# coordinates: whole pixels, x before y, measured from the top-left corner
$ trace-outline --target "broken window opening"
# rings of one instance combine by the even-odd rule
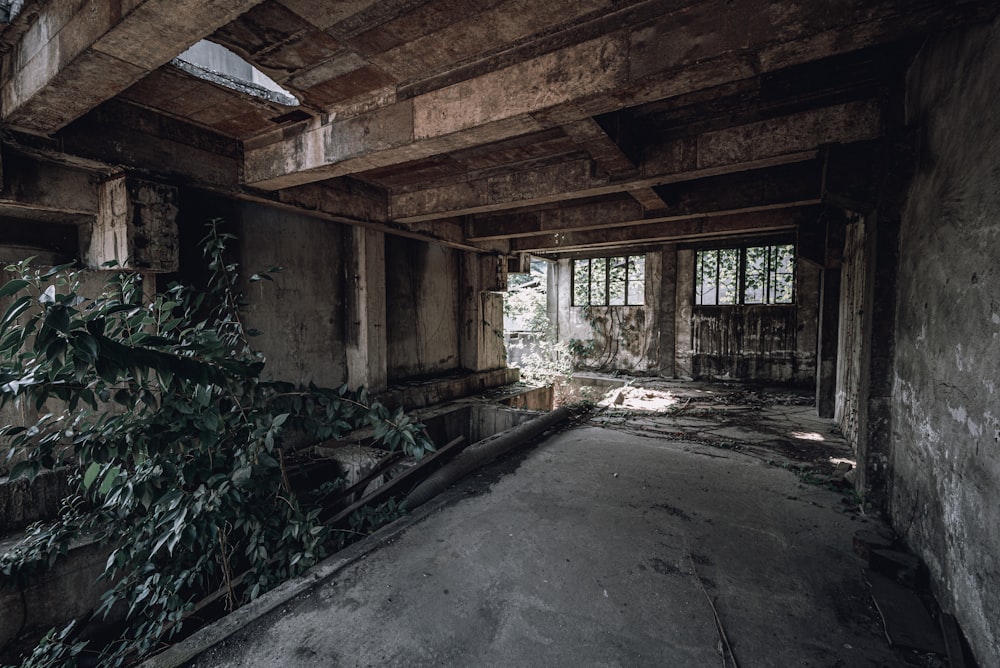
[[[715,249],[698,251],[695,266],[695,305],[780,304],[794,304],[794,281],[795,259],[794,245],[790,244]]]
[[[592,258],[573,261],[572,282],[572,306],[610,306],[645,305],[645,255],[632,255],[602,258]]]
[[[301,103],[292,93],[282,87],[251,63],[225,47],[207,40],[201,40],[175,58],[170,64],[194,76],[240,92],[287,106],[297,106]]]

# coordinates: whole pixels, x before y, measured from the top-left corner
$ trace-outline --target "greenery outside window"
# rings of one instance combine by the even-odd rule
[[[645,294],[645,255],[631,255],[603,258],[593,258],[573,261],[572,306],[594,306],[643,305]]]
[[[698,251],[696,260],[695,301],[697,305],[775,304],[789,304],[794,302],[794,275],[795,259],[794,246],[790,244],[718,249]]]

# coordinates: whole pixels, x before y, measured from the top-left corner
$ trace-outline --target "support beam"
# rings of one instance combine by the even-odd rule
[[[38,15],[3,59],[4,78],[0,90],[0,118],[6,126],[37,134],[52,134],[104,101],[113,97],[202,38],[231,21],[262,0],[136,0],[126,3],[116,0],[85,0],[81,2],[52,2],[41,4]]]
[[[277,132],[246,151],[245,182],[267,189],[276,189],[404,162],[508,138],[632,106],[691,93],[868,47],[988,16],[995,11],[989,2],[931,3],[914,0],[851,3],[835,11],[817,12],[811,4],[792,5],[780,12],[762,11],[757,0],[711,0],[677,8],[668,2],[661,16],[586,40],[400,100],[390,95],[381,106],[350,118],[318,119],[290,136]]]
[[[678,284],[677,248],[675,244],[671,244],[661,249],[660,303],[655,305],[653,309],[657,319],[659,364],[658,371],[660,376],[671,378],[675,377],[675,352],[677,345],[677,337],[675,313]]]
[[[97,190],[100,204],[95,221],[91,228],[84,259],[88,267],[98,269],[111,261],[121,268],[165,273],[176,272],[179,267],[179,246],[177,221],[178,205],[178,192],[176,188],[120,175],[100,183]]]
[[[655,187],[656,192],[667,204],[666,216],[673,219],[708,214],[722,214],[794,207],[820,203],[822,170],[818,161],[807,162],[701,179],[685,183],[677,183]]]
[[[611,180],[616,180],[636,176],[638,169],[637,165],[594,119],[589,118],[562,125],[563,130],[574,142],[587,152],[599,167],[606,172]],[[647,188],[629,189],[629,193],[646,211],[663,209],[667,207],[653,189]]]
[[[0,195],[0,215],[11,218],[63,223],[88,223],[97,215],[99,204],[97,184],[104,178],[115,171],[109,167],[104,174],[60,163],[54,160],[42,160],[5,143],[0,151],[3,168]]]
[[[349,253],[346,265],[347,301],[346,334],[346,350],[348,383],[354,386],[363,385],[373,392],[383,392],[387,386],[386,295],[385,238],[381,232],[352,226],[348,229]]]
[[[845,144],[873,139],[882,133],[880,106],[874,99],[839,104],[730,128],[715,130],[649,147],[637,175],[630,179],[616,180],[596,170],[591,160],[579,160],[486,177],[428,189],[397,193],[390,200],[390,217],[399,222],[408,223],[455,215],[466,215],[541,204],[572,198],[594,197],[614,193],[640,191],[657,186],[770,166],[794,163],[813,158],[819,146],[836,143]]]
[[[476,242],[500,239],[533,236],[548,232],[582,231],[633,225],[643,223],[645,214],[643,208],[633,199],[624,197],[595,201],[583,201],[575,200],[553,208],[508,214],[470,216],[466,224],[466,240]]]
[[[0,216],[13,220],[76,225],[80,228],[81,252],[86,265],[99,269],[103,263],[116,261],[121,267],[153,272],[177,271],[178,261],[177,225],[176,221],[178,194],[176,188],[128,176],[120,168],[72,157],[5,144],[0,151],[4,165],[0,195]]]
[[[792,209],[718,216],[709,216],[615,228],[580,232],[559,233],[520,238],[510,239],[511,252],[549,253],[600,248],[604,249],[624,246],[703,239],[719,238],[794,230],[799,221],[798,211]]]

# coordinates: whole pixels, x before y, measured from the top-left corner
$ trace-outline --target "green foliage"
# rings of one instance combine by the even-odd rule
[[[395,499],[391,499],[375,506],[365,506],[352,513],[349,522],[351,530],[360,534],[367,535],[372,533],[379,528],[403,516],[406,512],[396,503]]]
[[[21,401],[41,414],[33,425],[0,427],[7,442],[11,477],[33,478],[39,471],[61,465],[74,466],[76,490],[54,525],[34,527],[25,541],[0,559],[0,574],[13,583],[53,563],[73,539],[85,534],[111,547],[104,576],[107,586],[98,615],[127,611],[120,638],[100,650],[99,665],[116,666],[148,651],[177,631],[197,600],[212,592],[222,592],[231,608],[317,562],[344,540],[318,520],[320,509],[307,504],[316,495],[297,495],[288,480],[284,439],[290,432],[306,439],[338,438],[353,429],[371,425],[378,442],[418,457],[431,448],[419,424],[373,400],[365,390],[301,388],[261,380],[264,358],[252,349],[241,317],[237,265],[226,260],[226,245],[232,238],[211,225],[202,246],[212,277],[203,291],[175,283],[162,293],[147,297],[138,274],[116,272],[97,298],[81,295],[81,275],[64,266],[40,272],[24,262],[6,268],[17,276],[0,289],[10,304],[0,320],[0,406]],[[70,666],[83,649],[71,627],[50,632],[26,662],[26,666]],[[248,280],[271,280],[270,273],[260,273]]]
[[[557,339],[547,313],[546,280],[546,264],[542,261],[533,261],[531,274],[513,276],[504,304],[505,318],[520,325],[519,330],[533,334],[512,345],[528,351],[522,354],[518,363],[522,379],[530,383],[549,384],[572,374],[573,361],[566,344]]]

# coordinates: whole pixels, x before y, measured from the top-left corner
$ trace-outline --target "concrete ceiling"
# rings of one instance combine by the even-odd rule
[[[134,1],[32,2],[3,35],[2,123],[13,130],[55,138],[91,157],[155,168],[156,155],[103,149],[86,137],[98,117],[186,145],[205,154],[198,167],[178,168],[190,182],[224,185],[245,196],[446,243],[501,252],[557,253],[717,235],[791,229],[806,209],[822,203],[865,205],[865,187],[849,177],[879,158],[882,145],[899,127],[901,77],[909,60],[930,32],[993,16],[994,1],[848,0],[810,2],[743,0],[354,0]],[[202,37],[223,45],[253,64],[302,101],[295,109],[220,85],[169,64],[176,55]]]

